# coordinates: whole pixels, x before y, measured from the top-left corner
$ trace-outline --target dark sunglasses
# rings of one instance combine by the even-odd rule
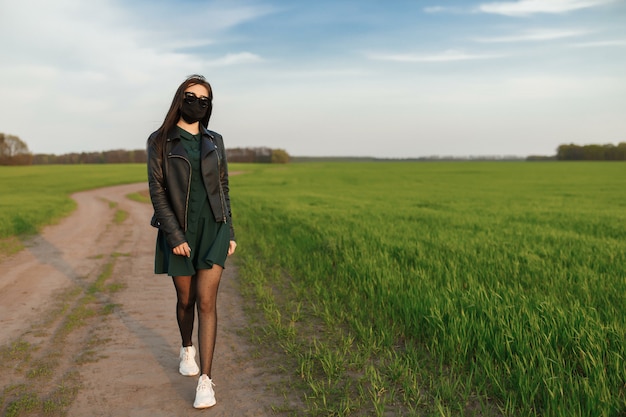
[[[207,108],[210,104],[210,100],[208,97],[202,96],[199,98],[192,92],[185,92],[184,95],[184,101],[189,104],[193,103],[197,100],[199,100],[200,106],[203,108]]]

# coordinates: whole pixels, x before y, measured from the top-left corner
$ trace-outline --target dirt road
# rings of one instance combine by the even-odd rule
[[[204,411],[192,409],[197,378],[179,376],[177,356],[180,342],[175,317],[175,294],[170,278],[152,273],[156,230],[148,226],[152,210],[151,205],[128,200],[127,194],[145,191],[148,184],[133,184],[83,192],[73,195],[79,206],[72,215],[28,241],[26,249],[0,263],[0,343],[1,347],[0,383],[3,390],[0,408],[5,414],[13,408],[21,410],[22,415],[42,415],[42,409],[53,415],[84,416],[183,416],[191,415],[232,416],[263,416],[281,414],[272,411],[272,406],[284,406],[285,399],[269,387],[273,372],[256,353],[256,348],[245,335],[247,323],[238,289],[236,263],[229,259],[221,284],[218,299],[219,323],[213,375],[218,405]]]

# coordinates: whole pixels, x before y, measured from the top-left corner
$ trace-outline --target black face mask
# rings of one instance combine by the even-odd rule
[[[207,111],[207,107],[202,107],[199,99],[191,103],[184,101],[181,109],[181,116],[186,123],[192,124],[197,122],[201,120],[206,116]]]

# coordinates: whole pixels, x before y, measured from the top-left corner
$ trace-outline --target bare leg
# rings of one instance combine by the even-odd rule
[[[197,272],[197,304],[199,324],[198,333],[201,375],[205,374],[210,378],[217,331],[217,310],[216,305],[218,289],[223,269],[220,265],[215,265],[210,269],[202,269]]]
[[[197,280],[195,276],[180,276],[172,278],[177,292],[177,297],[176,314],[183,347],[192,346],[192,335],[195,315],[196,291],[196,282]]]

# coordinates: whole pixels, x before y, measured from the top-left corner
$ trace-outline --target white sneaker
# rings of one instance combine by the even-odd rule
[[[198,374],[200,370],[195,360],[196,351],[194,346],[190,346],[188,347],[181,347],[179,355],[180,360],[179,371],[181,375],[188,376],[194,376]]]
[[[197,387],[195,399],[193,406],[198,409],[211,407],[216,404],[215,394],[213,388],[214,384],[210,378],[204,374],[200,376]]]

